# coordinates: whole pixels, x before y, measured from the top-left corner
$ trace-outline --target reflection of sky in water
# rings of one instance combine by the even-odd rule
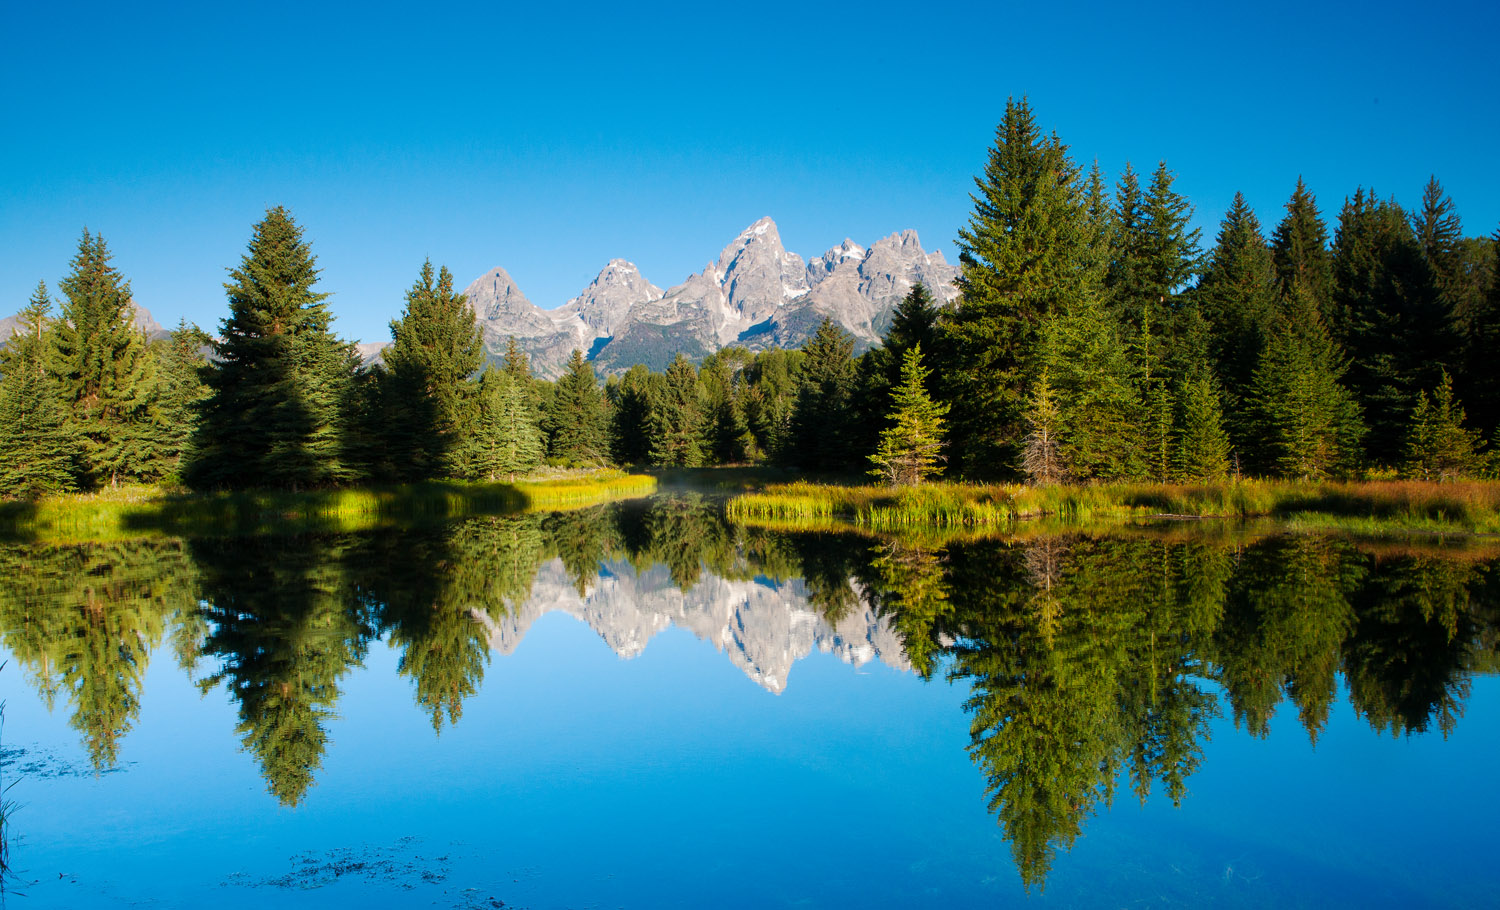
[[[1122,779],[1112,808],[1089,818],[1072,852],[1058,855],[1043,895],[1027,898],[968,754],[967,685],[924,681],[875,659],[856,668],[816,649],[794,665],[785,692],[770,695],[706,637],[674,626],[657,633],[634,659],[621,660],[589,626],[559,611],[536,616],[510,656],[496,655],[458,723],[434,737],[429,714],[413,704],[411,682],[396,672],[397,654],[380,642],[344,680],[318,780],[298,809],[279,807],[236,734],[237,710],[221,686],[201,697],[162,646],[149,665],[140,718],[121,746],[122,773],[27,777],[14,790],[15,860],[25,871],[23,907],[108,905],[146,899],[151,906],[320,906],[347,901],[366,906],[629,906],[926,906],[1198,904],[1345,906],[1487,903],[1491,898],[1490,849],[1500,831],[1488,777],[1500,748],[1500,681],[1476,678],[1461,721],[1446,742],[1436,733],[1400,739],[1375,734],[1341,695],[1314,750],[1289,703],[1279,706],[1266,741],[1235,731],[1226,708],[1180,810],[1158,793],[1142,809]],[[89,767],[62,706],[48,715],[13,663],[3,672],[7,743]]]

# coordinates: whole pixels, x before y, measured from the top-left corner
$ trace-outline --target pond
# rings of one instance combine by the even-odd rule
[[[1221,523],[1023,529],[1007,536],[896,537],[736,526],[715,498],[678,493],[581,510],[340,535],[0,545],[0,680],[10,904],[21,907],[153,906],[721,907],[1491,905],[1500,803],[1491,775],[1500,746],[1500,551],[1483,541],[1368,540]]]

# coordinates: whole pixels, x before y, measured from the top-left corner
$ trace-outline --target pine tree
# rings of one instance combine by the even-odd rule
[[[82,467],[83,445],[71,421],[56,382],[47,367],[49,356],[49,318],[52,304],[44,284],[39,284],[27,307],[21,312],[16,332],[0,352],[0,496],[36,497],[75,489]]]
[[[651,444],[650,457],[653,464],[666,467],[697,467],[703,464],[703,423],[697,371],[684,355],[679,353],[666,372],[660,394],[653,396],[649,422]]]
[[[875,466],[869,473],[894,485],[914,485],[939,472],[940,468],[944,418],[949,406],[933,402],[924,384],[931,371],[922,366],[921,346],[918,342],[905,351],[900,382],[891,392],[890,426],[882,433],[878,450],[868,458]]]
[[[395,480],[414,480],[439,476],[450,468],[450,456],[457,443],[457,423],[467,381],[483,360],[481,334],[465,295],[454,292],[452,275],[445,266],[435,273],[430,260],[425,261],[416,283],[406,292],[406,307],[400,319],[391,323],[392,344],[381,355],[388,375],[377,425]]]
[[[1271,245],[1279,295],[1284,299],[1290,298],[1294,285],[1301,283],[1301,291],[1316,305],[1318,314],[1327,323],[1333,282],[1331,257],[1328,250],[1328,233],[1326,225],[1318,211],[1315,198],[1299,176],[1293,195],[1285,206],[1287,213],[1273,233]]]
[[[854,339],[830,318],[825,317],[818,329],[803,347],[804,354],[795,406],[792,414],[790,433],[790,457],[795,464],[807,470],[837,471],[850,469],[855,458],[850,443],[853,426],[852,398],[856,376],[852,354]]]
[[[619,465],[634,465],[646,463],[650,455],[651,447],[649,428],[652,388],[663,379],[660,374],[653,374],[644,364],[634,364],[617,382],[612,380],[606,389],[609,399],[609,424],[611,457]]]
[[[1236,193],[1233,203],[1223,219],[1215,247],[1193,295],[1208,326],[1213,370],[1224,382],[1230,412],[1241,412],[1240,404],[1248,399],[1255,369],[1259,361],[1266,330],[1273,316],[1276,294],[1276,275],[1271,252],[1261,234],[1259,223],[1241,193]],[[1231,422],[1230,430],[1237,448],[1244,450],[1248,442],[1246,427]]]
[[[1182,388],[1180,421],[1176,436],[1175,467],[1177,478],[1184,481],[1206,483],[1221,480],[1228,473],[1230,446],[1229,438],[1222,425],[1222,412],[1217,391],[1208,375],[1201,374],[1185,381]]]
[[[1466,314],[1463,323],[1464,362],[1465,366],[1462,386],[1474,426],[1489,438],[1494,438],[1500,425],[1500,369],[1496,369],[1495,352],[1500,350],[1500,229],[1484,245],[1488,258],[1489,272],[1483,294]]]
[[[495,481],[502,477],[513,481],[517,475],[527,473],[541,463],[545,452],[544,440],[526,388],[509,373],[487,368],[479,379],[473,421],[466,426],[455,454],[455,466],[460,475],[470,479]]]
[[[193,442],[194,460],[188,471],[189,482],[198,487],[279,487],[297,489],[350,481],[355,474],[345,458],[352,380],[358,362],[350,345],[338,340],[331,331],[325,293],[314,290],[319,269],[301,230],[284,208],[276,207],[255,225],[247,252],[225,286],[231,313],[221,326],[221,340],[214,344],[215,358],[204,376],[209,392]]]
[[[1439,371],[1457,354],[1458,342],[1434,275],[1402,210],[1394,201],[1380,201],[1361,187],[1342,210],[1334,244],[1334,290],[1335,336],[1350,359],[1348,381],[1370,423],[1365,439],[1368,456],[1378,464],[1397,464],[1401,459],[1406,428],[1419,391],[1437,386]]]
[[[1474,476],[1479,473],[1484,459],[1480,453],[1483,443],[1480,434],[1464,426],[1465,415],[1461,406],[1454,400],[1450,378],[1445,370],[1430,401],[1425,392],[1419,394],[1408,431],[1404,475],[1418,479],[1442,481]]]
[[[1302,479],[1317,479],[1348,472],[1356,461],[1363,428],[1357,403],[1341,382],[1346,368],[1341,351],[1329,336],[1318,313],[1312,292],[1298,280],[1272,326],[1254,381],[1252,395],[1253,425],[1262,444],[1258,453],[1260,469]]]
[[[549,439],[548,453],[551,458],[570,464],[599,464],[607,459],[603,397],[591,364],[585,360],[581,351],[574,348],[564,376],[558,380],[546,414],[546,422]]]
[[[1022,468],[1030,482],[1037,485],[1059,484],[1068,478],[1060,449],[1059,435],[1061,415],[1048,375],[1045,369],[1033,385],[1033,390],[1027,413],[1028,432],[1023,449]]]
[[[948,364],[940,378],[952,407],[950,466],[972,475],[1013,473],[1026,431],[1024,417],[1030,385],[1041,369],[1039,339],[1046,316],[1066,302],[1094,293],[1101,279],[1094,254],[1097,237],[1077,170],[1058,138],[1043,136],[1026,101],[1010,100],[973,198],[974,210],[959,236],[961,297],[945,327],[943,345]]]
[[[122,479],[152,479],[161,473],[161,462],[142,443],[151,441],[148,429],[156,384],[155,363],[143,332],[134,326],[135,311],[128,282],[110,263],[111,256],[102,237],[84,231],[67,277],[61,283],[65,298],[52,338],[52,365],[75,424],[84,439],[86,472],[92,483],[116,483]]]
[[[1077,481],[1135,479],[1146,473],[1143,426],[1146,422],[1130,359],[1114,322],[1095,296],[1075,300],[1049,318],[1043,338],[1043,355],[1058,413],[1058,442],[1063,474]]]
[[[1461,276],[1463,229],[1453,201],[1445,194],[1435,175],[1430,177],[1424,191],[1420,210],[1412,215],[1410,222],[1411,229],[1423,257],[1433,275],[1435,289],[1450,316],[1455,308],[1453,297],[1459,289]]]
[[[158,405],[156,413],[162,440],[162,455],[168,467],[168,476],[178,476],[183,464],[191,460],[188,450],[201,404],[207,392],[201,375],[208,362],[204,353],[213,340],[195,325],[183,319],[167,340],[158,343]]]

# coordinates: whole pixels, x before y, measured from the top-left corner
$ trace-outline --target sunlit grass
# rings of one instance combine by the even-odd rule
[[[729,514],[743,520],[815,523],[839,522],[877,529],[991,526],[1044,517],[1077,522],[1135,519],[1153,516],[1236,518],[1271,517],[1292,520],[1302,526],[1382,533],[1398,530],[1500,534],[1500,483],[1489,481],[1441,484],[1412,481],[1384,481],[1360,483],[1302,483],[1287,481],[1248,480],[1215,484],[1109,484],[1078,486],[983,485],[935,483],[903,488],[795,483],[771,486],[762,491],[735,497],[728,505]]]
[[[35,502],[0,503],[0,535],[54,541],[104,540],[157,535],[178,536],[233,535],[303,531],[347,532],[394,524],[519,512],[531,509],[557,510],[579,508],[613,499],[647,495],[657,488],[654,478],[609,470],[505,483],[438,482],[386,487],[322,490],[297,493],[270,491],[194,494],[146,486],[128,487],[48,498]]]

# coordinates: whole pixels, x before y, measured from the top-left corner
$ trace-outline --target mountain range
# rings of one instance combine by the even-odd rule
[[[563,611],[588,625],[624,660],[640,655],[651,638],[671,625],[685,629],[723,653],[755,683],[777,695],[786,689],[792,665],[817,649],[858,668],[874,658],[903,673],[911,669],[897,632],[863,599],[833,625],[810,603],[807,589],[800,579],[779,583],[761,579],[743,581],[726,579],[707,573],[686,592],[677,587],[667,567],[659,564],[639,572],[625,561],[603,562],[598,576],[581,594],[561,561],[556,559],[540,566],[526,601],[496,620],[477,609],[473,615],[488,628],[490,649],[502,655],[513,653],[533,623],[548,612]]]
[[[546,310],[530,302],[503,267],[496,267],[469,285],[465,292],[482,330],[486,349],[498,359],[512,336],[540,375],[551,379],[560,376],[573,349],[582,350],[602,375],[622,372],[637,362],[662,371],[680,351],[696,361],[725,346],[741,345],[754,350],[800,346],[828,316],[856,338],[857,351],[878,344],[896,306],[916,282],[925,284],[940,304],[955,299],[958,268],[947,263],[939,252],[925,253],[914,230],[895,233],[866,248],[848,239],[810,262],[784,248],[775,222],[766,216],[748,227],[699,272],[665,291],[644,277],[632,262],[613,258],[583,292],[556,309]]]

